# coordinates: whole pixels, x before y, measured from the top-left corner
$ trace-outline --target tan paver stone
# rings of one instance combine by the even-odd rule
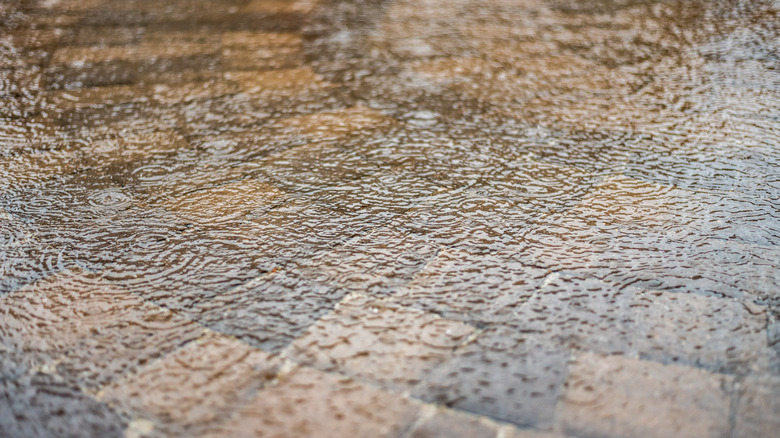
[[[153,362],[134,373],[104,388],[98,393],[99,398],[129,412],[153,418],[164,424],[172,423],[185,429],[204,425],[223,418],[237,406],[249,399],[255,391],[272,379],[282,362],[277,357],[251,347],[230,337],[214,334],[209,334]]]
[[[229,81],[217,80],[193,82],[185,84],[157,84],[150,86],[150,99],[152,103],[167,105],[192,102],[216,98],[234,94],[239,91],[239,87],[237,83]]]
[[[146,28],[143,33],[140,40],[140,45],[154,45],[163,42],[177,44],[181,43],[190,44],[206,44],[212,46],[216,46],[220,44],[221,40],[221,33],[218,31],[206,31],[199,29],[194,30],[186,29],[176,29],[174,26],[174,30],[167,29],[165,25],[160,25]],[[214,4],[228,8],[228,1],[211,0]],[[198,1],[203,6],[205,2]]]
[[[11,375],[6,374],[3,365],[15,359],[4,353],[0,343],[0,413],[0,435],[4,438],[53,437],[120,437],[127,421],[106,404],[98,401],[86,394],[77,386],[63,381],[61,377],[41,369],[30,368],[18,362],[19,368]]]
[[[401,232],[391,227],[383,227],[349,241],[306,262],[302,267],[305,275],[310,276],[323,283],[332,284],[351,292],[375,295],[387,294],[407,284],[438,252],[438,247],[419,236]]]
[[[719,371],[737,367],[758,371],[766,368],[769,354],[765,330],[766,324],[766,312],[762,306],[746,306],[732,299],[707,297],[684,293],[646,291],[637,295],[632,306],[636,313],[636,327],[633,332],[632,346],[641,356],[660,361],[674,361],[701,366]]]
[[[280,126],[298,130],[303,135],[313,140],[327,140],[342,137],[358,131],[369,129],[373,130],[392,123],[392,119],[371,108],[360,106],[329,112],[322,112],[310,115],[285,119],[279,122]]]
[[[237,158],[248,161],[261,159],[275,153],[297,146],[306,145],[306,140],[292,133],[283,133],[275,132],[265,127],[247,129],[237,132],[189,136],[190,142],[199,149],[204,151],[216,157],[228,159]]]
[[[212,224],[223,220],[234,219],[247,214],[260,215],[285,200],[285,193],[268,183],[253,178],[249,178],[244,180],[216,186],[198,188],[179,195],[163,197],[164,206],[189,220],[205,224]]]
[[[616,356],[603,356],[591,353],[581,353],[572,364],[562,400],[559,406],[559,419],[565,431],[575,436],[623,437],[628,436],[657,437],[683,436],[710,437],[720,437],[729,430],[729,413],[730,401],[728,396],[733,380],[731,376],[710,373],[703,370],[673,365],[667,365]]]
[[[60,173],[69,172],[77,168],[75,162],[72,158],[72,154],[67,154],[43,152],[41,153],[25,154],[20,156],[0,157],[0,171],[5,175],[9,175],[9,170],[13,169],[14,172],[19,172],[12,178],[4,179],[0,180],[0,192],[5,192],[25,186],[33,185]]]
[[[97,138],[81,146],[73,153],[80,158],[79,165],[83,168],[91,166],[100,167],[107,167],[130,163],[143,160],[155,155],[167,154],[189,148],[191,147],[182,136],[170,129],[156,129],[144,132],[140,129],[136,131],[120,130],[116,131],[106,130],[104,138]]]
[[[564,274],[555,272],[546,276],[534,293],[524,304],[515,311],[515,321],[512,323],[525,333],[535,332],[549,337],[559,343],[582,349],[606,354],[623,353],[630,350],[633,327],[625,314],[630,314],[632,302],[638,289],[629,287],[621,288],[588,275]]]
[[[227,70],[271,70],[296,67],[302,63],[302,53],[298,48],[292,47],[264,47],[260,46],[252,49],[228,48],[222,50],[222,61],[223,67]]]
[[[741,385],[737,409],[735,429],[732,436],[742,438],[767,438],[776,436],[780,431],[780,378],[773,376],[750,376]]]
[[[453,411],[441,409],[437,409],[430,416],[420,419],[411,431],[405,438],[488,438],[497,437],[499,430],[499,425],[489,421],[484,418]]]
[[[568,370],[568,365],[571,354],[568,348],[553,341],[547,336],[523,332],[521,328],[495,324],[484,329],[470,342],[460,348],[444,363],[438,366],[414,389],[413,394],[425,400],[523,426],[543,429],[551,427],[555,419],[554,413]]]
[[[155,357],[159,356],[196,337],[202,332],[202,328],[191,322],[143,301],[137,296],[99,279],[96,275],[74,270],[69,270],[39,281],[16,291],[0,299],[0,338],[8,349],[28,355],[42,363],[54,360],[57,368],[64,376],[88,386],[103,384]]]
[[[293,147],[288,147],[278,153],[272,154],[262,158],[256,162],[267,169],[264,173],[272,176],[277,181],[279,186],[288,191],[302,193],[318,192],[327,187],[338,188],[339,181],[348,180],[353,181],[363,179],[377,172],[376,166],[362,158],[359,154],[355,153],[337,142],[312,142],[305,137],[298,135],[296,129],[290,129],[287,137],[294,141],[295,136],[305,144]],[[344,186],[344,190],[361,190],[362,186],[354,185]]]
[[[237,31],[233,32],[226,32],[221,35],[221,41],[223,48],[247,48],[249,49],[257,47],[300,47],[302,40],[301,35],[297,33],[285,32],[262,32]]]
[[[438,82],[447,82],[461,78],[468,78],[476,75],[482,72],[492,71],[497,66],[479,57],[451,57],[447,58],[439,58],[432,60],[411,62],[409,66],[416,72],[431,80]]]
[[[368,438],[396,436],[414,422],[420,409],[419,403],[404,397],[359,383],[352,379],[303,367],[279,377],[279,383],[259,392],[256,398],[237,413],[231,421],[206,436],[213,437],[231,436],[238,437],[362,437]]]
[[[241,12],[266,13],[308,13],[316,6],[319,0],[253,0],[245,6],[241,8]]]
[[[222,35],[222,58],[223,68],[227,70],[290,68],[303,63],[301,48],[301,35],[292,33],[238,32],[229,32]]]
[[[455,90],[476,98],[483,99],[495,104],[513,103],[530,100],[537,96],[563,89],[570,93],[578,91],[589,94],[592,90],[609,89],[609,77],[602,67],[576,56],[524,57],[520,60],[507,60],[517,65],[517,71],[505,71],[498,75],[494,74],[500,64],[501,59],[489,60],[465,57],[457,57],[435,60],[417,64],[414,69],[425,77],[429,78],[438,83],[452,83]],[[583,75],[586,70],[589,74]]]
[[[320,75],[315,73],[310,67],[295,68],[270,71],[247,71],[229,72],[225,74],[225,79],[237,81],[245,92],[252,94],[277,91],[295,91],[299,93],[303,93],[309,90],[331,86]]]
[[[571,211],[570,214],[593,219],[607,225],[626,224],[634,224],[644,226],[655,226],[672,224],[678,222],[681,226],[684,222],[678,213],[680,209],[675,203],[680,201],[680,196],[686,194],[692,197],[696,195],[679,189],[655,183],[638,180],[621,175],[609,177],[593,188],[582,200],[581,204]]]
[[[542,161],[527,160],[514,166],[500,169],[488,169],[487,173],[490,183],[485,189],[495,196],[513,200],[519,205],[535,212],[538,217],[547,214],[561,211],[577,205],[588,192],[594,184],[598,183],[598,178],[590,172],[569,164],[564,165]]]
[[[270,211],[261,217],[253,219],[251,232],[261,240],[263,252],[284,259],[294,260],[301,256],[305,260],[315,253],[335,246],[377,227],[377,221],[345,214],[309,200],[295,199]]]
[[[287,356],[298,362],[363,378],[401,389],[408,389],[417,383],[437,364],[447,359],[458,346],[465,342],[474,331],[472,327],[456,321],[449,320],[415,309],[404,308],[386,300],[376,300],[355,294],[347,297],[329,314],[323,317],[302,336],[295,341],[287,352]]]
[[[515,203],[502,196],[483,196],[473,193],[457,193],[458,189],[449,192],[431,192],[429,198],[417,203],[393,220],[392,225],[402,230],[424,236],[430,241],[442,246],[484,253],[499,251],[519,233],[525,229],[530,216]]]
[[[67,66],[73,68],[81,68],[89,64],[104,63],[119,61],[134,62],[149,60],[157,60],[163,58],[181,58],[200,55],[213,54],[220,49],[212,44],[181,42],[163,42],[157,41],[128,46],[88,47],[71,46],[58,49],[54,54],[51,61],[51,66]]]
[[[441,189],[436,183],[418,175],[402,172],[374,172],[373,163],[368,162],[360,168],[353,167],[353,169],[367,173],[364,177],[354,180],[349,184],[329,185],[317,191],[316,197],[318,201],[339,211],[355,214],[367,214],[373,217],[387,219],[401,214],[425,201],[432,194]],[[361,161],[361,155],[353,152],[346,148],[341,149],[346,151],[340,155],[346,158],[345,163]]]
[[[442,314],[447,317],[482,323],[491,323],[515,319],[515,311],[528,301],[547,271],[526,266],[500,254],[482,254],[469,251],[445,248],[436,257],[414,276],[413,280],[396,292],[394,296],[404,304],[417,307]]]

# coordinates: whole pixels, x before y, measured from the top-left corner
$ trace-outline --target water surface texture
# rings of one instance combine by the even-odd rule
[[[772,437],[780,435],[780,3],[776,0],[0,0],[0,437],[92,436],[473,437]]]

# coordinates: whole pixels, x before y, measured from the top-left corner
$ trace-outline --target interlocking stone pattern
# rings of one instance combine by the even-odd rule
[[[780,2],[766,0],[0,0],[0,437],[415,437],[778,437],[780,427]]]

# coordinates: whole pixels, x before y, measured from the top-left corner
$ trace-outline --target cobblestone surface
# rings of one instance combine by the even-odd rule
[[[769,0],[364,0],[0,0],[0,437],[160,437],[164,436],[565,438],[570,437],[780,437],[780,109],[780,3]]]

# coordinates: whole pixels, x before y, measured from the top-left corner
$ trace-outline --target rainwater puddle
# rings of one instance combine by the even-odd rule
[[[780,380],[780,10],[778,1],[530,0],[179,0],[5,0],[0,12],[0,436],[254,436],[367,436],[496,435],[524,428],[580,436],[705,436],[704,431],[741,436],[777,433]]]

